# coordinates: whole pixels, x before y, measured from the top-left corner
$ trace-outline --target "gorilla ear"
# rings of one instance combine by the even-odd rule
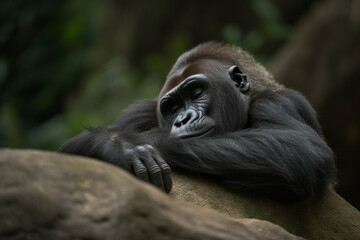
[[[240,91],[244,93],[247,92],[250,88],[250,84],[247,78],[247,75],[241,72],[240,68],[239,67],[235,65],[235,66],[230,67],[228,71],[231,78],[234,82],[236,87],[239,88]]]

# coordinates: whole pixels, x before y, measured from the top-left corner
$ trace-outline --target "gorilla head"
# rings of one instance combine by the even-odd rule
[[[170,132],[171,136],[182,138],[196,137],[239,130],[246,125],[250,96],[252,92],[248,76],[242,71],[237,57],[231,52],[234,58],[229,58],[226,52],[223,51],[216,55],[210,55],[208,50],[221,45],[214,43],[208,43],[199,46],[192,50],[183,54],[174,65],[168,76],[165,84],[159,95],[158,110],[157,108],[160,127]],[[239,50],[236,54],[243,55],[247,55]]]

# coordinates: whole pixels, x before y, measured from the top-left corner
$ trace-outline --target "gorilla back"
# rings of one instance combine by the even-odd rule
[[[114,124],[106,127],[92,127],[66,142],[58,151],[92,157],[115,164],[127,170],[144,181],[148,181],[166,192],[171,192],[171,170],[199,174],[216,180],[225,187],[238,191],[244,191],[288,202],[307,198],[319,193],[334,183],[336,172],[333,153],[324,140],[315,112],[307,101],[299,92],[288,89],[276,82],[266,70],[254,61],[252,57],[240,49],[232,46],[212,42],[202,44],[181,55],[171,70],[157,99],[143,101],[128,107]]]

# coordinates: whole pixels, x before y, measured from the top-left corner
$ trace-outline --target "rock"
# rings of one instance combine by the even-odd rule
[[[171,198],[150,185],[140,181],[117,167],[92,159],[55,153],[31,150],[16,150],[2,149],[0,153],[0,239],[24,239],[28,240],[45,239],[86,239],[90,240],[105,239],[214,239],[300,239],[278,226],[269,222],[255,219],[234,219],[211,210]],[[219,193],[209,191],[199,182],[199,188],[210,194],[214,194],[209,202],[197,203],[209,207]],[[333,213],[333,209],[324,209],[318,205],[317,212],[329,211]],[[243,209],[237,204],[231,212],[235,212]],[[182,192],[181,188],[185,188],[185,184],[176,189],[176,193]],[[187,194],[191,194],[191,189],[186,188]],[[263,211],[264,206],[259,206],[259,211]],[[218,211],[222,207],[218,201]],[[198,197],[207,196],[203,194]]]
[[[211,181],[195,176],[187,176],[173,173],[173,188],[171,195],[175,198],[184,200],[208,208],[210,208],[235,218],[255,218],[269,221],[278,225],[293,234],[309,239],[335,239],[339,240],[360,239],[360,212],[343,199],[331,189],[324,194],[313,199],[289,205],[286,205],[266,199],[244,194],[235,193],[224,189],[215,183]]]

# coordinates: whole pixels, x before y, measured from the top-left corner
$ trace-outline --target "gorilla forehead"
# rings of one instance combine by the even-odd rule
[[[232,65],[230,64],[223,63],[216,60],[210,59],[198,59],[194,62],[192,62],[187,65],[178,65],[176,64],[169,74],[163,88],[160,92],[159,96],[160,98],[168,92],[176,87],[180,84],[186,79],[190,76],[197,74],[202,74],[206,76],[210,80],[219,79],[222,81],[228,78],[224,78],[227,74],[227,69]]]

